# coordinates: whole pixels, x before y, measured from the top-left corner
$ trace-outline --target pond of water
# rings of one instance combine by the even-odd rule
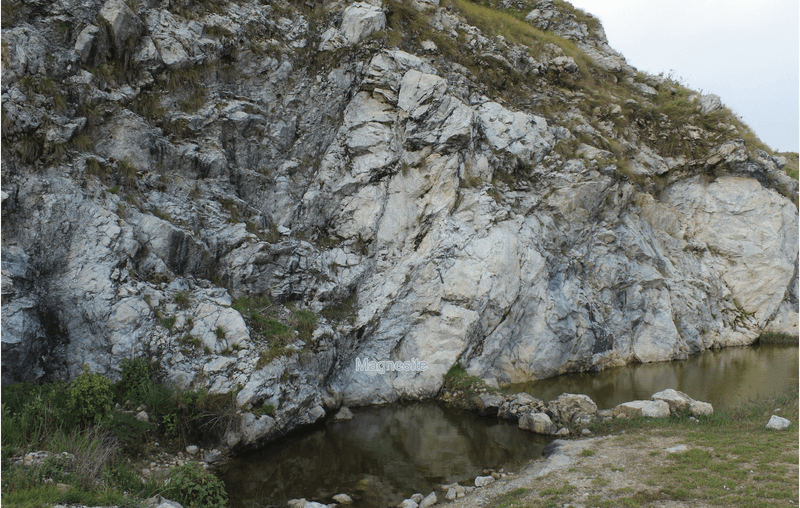
[[[519,429],[516,424],[447,409],[431,401],[369,408],[354,408],[354,420],[319,425],[287,437],[263,449],[232,459],[221,473],[231,498],[230,508],[285,506],[286,500],[302,497],[327,504],[335,494],[346,493],[355,499],[354,507],[384,507],[396,504],[417,491],[426,495],[441,484],[468,480],[480,474],[484,468],[515,470],[531,460],[541,456],[541,449],[551,440]],[[509,393],[525,391],[546,401],[565,393],[587,393],[601,408],[611,408],[624,401],[649,398],[653,393],[668,388],[684,391],[695,399],[710,402],[718,409],[738,404],[757,397],[780,393],[792,386],[798,387],[798,350],[796,346],[761,345],[750,347],[706,351],[685,361],[651,364],[635,364],[594,373],[571,374],[507,388]]]

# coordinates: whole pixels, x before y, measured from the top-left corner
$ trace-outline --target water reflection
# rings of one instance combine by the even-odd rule
[[[231,461],[222,474],[234,507],[277,506],[292,498],[303,497],[329,503],[333,495],[344,492],[356,498],[356,506],[376,507],[398,502],[415,492],[430,493],[438,484],[465,480],[480,474],[483,468],[515,468],[541,454],[541,449],[550,440],[518,429],[514,424],[446,410],[433,403],[413,404],[355,410],[354,420],[336,423],[287,439],[282,443]]]
[[[396,504],[414,492],[428,493],[439,484],[465,480],[480,474],[483,468],[516,468],[541,454],[541,449],[550,440],[518,429],[516,424],[450,411],[428,402],[353,410],[356,418],[306,431],[260,451],[232,460],[221,475],[231,496],[231,508],[283,506],[288,499],[303,497],[329,503],[334,494],[345,492],[355,498],[355,507],[379,507]],[[668,388],[684,391],[696,399],[710,402],[717,408],[735,405],[760,396],[768,396],[798,385],[798,350],[797,346],[762,345],[705,352],[686,361],[634,365],[588,374],[572,374],[528,384],[512,386],[508,392],[524,391],[548,401],[565,392],[587,394],[602,408],[610,408],[624,401],[649,398],[653,393]]]
[[[752,399],[779,393],[791,386],[798,387],[798,346],[765,344],[755,346],[706,351],[685,361],[644,364],[635,364],[594,373],[568,374],[554,378],[510,386],[509,393],[524,391],[544,400],[552,400],[562,393],[581,393],[589,395],[601,408],[611,408],[622,402],[639,399],[649,399],[653,393],[670,387],[686,393],[695,399],[710,402],[716,409],[738,405]]]

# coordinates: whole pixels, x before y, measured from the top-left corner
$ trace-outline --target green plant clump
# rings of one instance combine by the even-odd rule
[[[227,505],[228,498],[223,482],[211,473],[206,471],[197,462],[190,462],[172,469],[169,483],[165,496],[180,503],[185,507],[198,508],[212,508],[223,507]]]
[[[90,372],[88,365],[84,365],[82,374],[73,381],[69,389],[70,399],[70,406],[78,418],[86,422],[100,423],[110,412],[113,406],[110,381],[105,376]]]

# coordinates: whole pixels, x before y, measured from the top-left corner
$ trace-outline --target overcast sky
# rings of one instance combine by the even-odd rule
[[[632,66],[652,74],[675,72],[691,88],[720,96],[724,104],[740,115],[766,145],[782,151],[798,151],[800,132],[800,105],[798,100],[800,83],[800,2],[795,0],[672,0],[668,2],[645,0],[570,0],[572,4],[600,18],[612,47],[621,52]]]

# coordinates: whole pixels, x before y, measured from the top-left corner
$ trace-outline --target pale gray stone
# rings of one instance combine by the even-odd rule
[[[791,421],[785,418],[776,415],[772,415],[769,421],[766,426],[767,429],[776,430],[785,430],[791,426]]]
[[[693,399],[686,394],[672,389],[667,389],[656,393],[651,396],[651,400],[662,400],[668,403],[671,412],[674,413],[681,414],[684,410],[693,400]]]
[[[341,493],[343,494],[338,494],[334,496],[333,495],[333,500],[337,503],[347,505],[347,504],[351,504],[353,503],[353,499],[349,496],[347,494]]]
[[[519,428],[540,434],[549,435],[554,435],[556,432],[556,428],[553,424],[549,416],[543,413],[526,413],[519,418]]]
[[[694,416],[704,416],[709,415],[713,413],[713,406],[709,403],[694,400],[689,403],[689,407],[690,413]]]
[[[334,421],[351,420],[354,416],[351,410],[346,407],[341,407],[332,419]]]
[[[480,476],[476,477],[474,482],[476,487],[484,487],[494,482],[496,480],[491,476]]]
[[[432,492],[422,500],[419,504],[419,508],[428,508],[436,504],[438,500],[436,495],[435,492]]]

